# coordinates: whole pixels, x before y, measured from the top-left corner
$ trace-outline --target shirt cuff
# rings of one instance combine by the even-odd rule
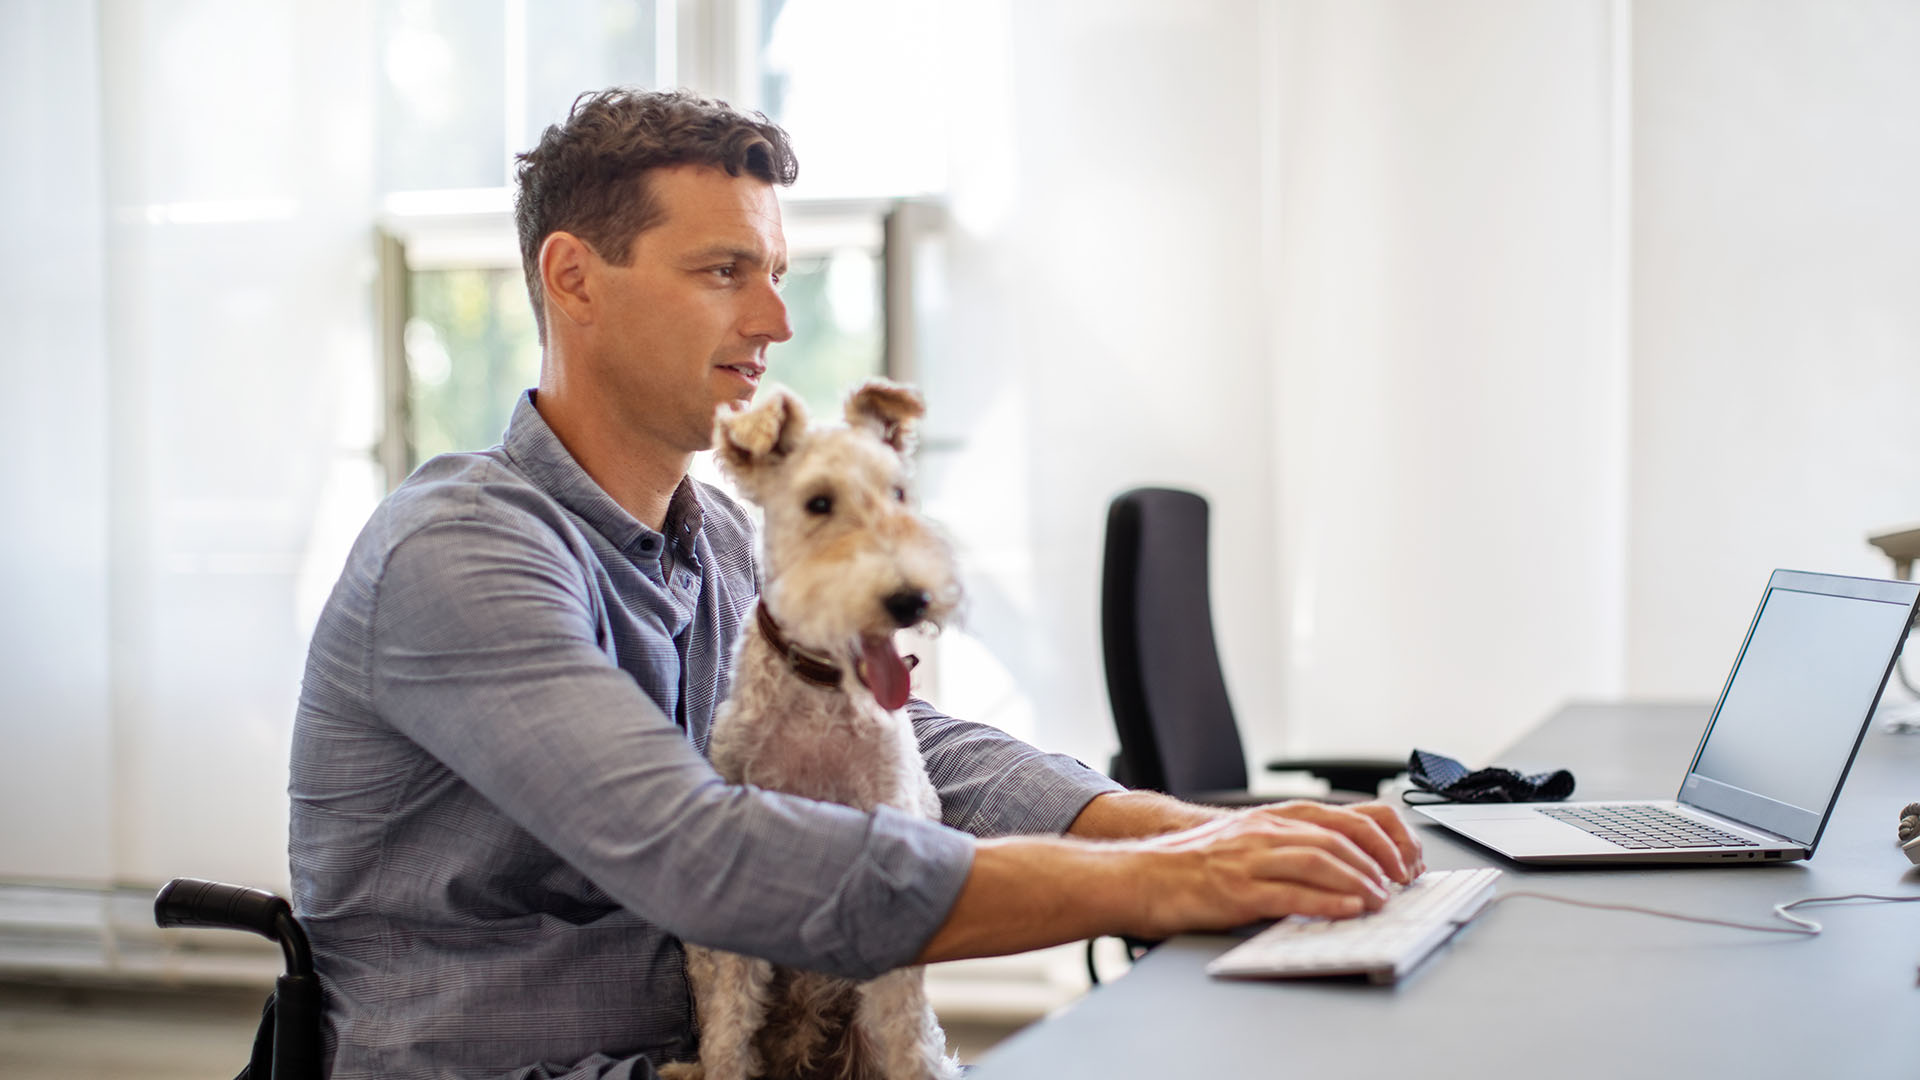
[[[808,951],[820,957],[827,969],[846,978],[866,979],[912,963],[950,913],[972,866],[973,840],[962,833],[882,805],[872,813],[869,834],[858,861],[841,877],[826,902],[800,924],[800,936]]]

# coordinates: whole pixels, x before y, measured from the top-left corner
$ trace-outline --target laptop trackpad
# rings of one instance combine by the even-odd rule
[[[1431,808],[1421,807],[1421,814],[1450,823],[1491,821],[1504,819],[1521,820],[1546,820],[1532,808],[1523,804],[1505,803],[1467,804],[1457,803]]]
[[[1622,852],[1621,848],[1575,827],[1542,815],[1529,806],[1517,804],[1455,805],[1446,806],[1441,814],[1432,815],[1466,836],[1512,857],[1521,858],[1534,855],[1579,855]]]

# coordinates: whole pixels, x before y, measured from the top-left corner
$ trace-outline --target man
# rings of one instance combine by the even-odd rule
[[[767,347],[792,335],[776,286],[786,263],[775,185],[791,183],[797,166],[779,128],[690,95],[614,91],[586,97],[521,160],[517,217],[528,283],[545,350],[539,387],[522,398],[500,448],[430,461],[388,498],[364,529],[315,633],[295,729],[290,850],[295,896],[325,987],[332,1077],[637,1078],[696,1051],[681,939],[858,979],[909,963],[1018,951],[1110,932],[1149,937],[1293,913],[1354,914],[1384,902],[1384,884],[1419,872],[1419,848],[1390,809],[1295,805],[1231,815],[1120,788],[1075,762],[912,702],[916,731],[943,804],[945,826],[721,783],[701,754],[755,584],[749,520],[726,496],[686,477],[692,455],[708,447],[716,410],[748,401],[766,370]]]

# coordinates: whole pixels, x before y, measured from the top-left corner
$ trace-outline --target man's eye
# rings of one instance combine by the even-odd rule
[[[735,276],[736,268],[730,265],[729,266],[717,267],[713,268],[710,272],[722,278],[730,280]]]
[[[810,513],[816,515],[826,515],[831,513],[833,504],[832,497],[825,495],[816,495],[807,501],[804,508]]]

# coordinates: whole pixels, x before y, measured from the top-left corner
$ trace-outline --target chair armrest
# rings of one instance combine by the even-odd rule
[[[1381,783],[1407,771],[1406,762],[1390,759],[1354,758],[1325,758],[1321,759],[1285,759],[1266,762],[1265,769],[1271,772],[1306,772],[1324,780],[1336,791],[1365,793],[1370,799]]]

